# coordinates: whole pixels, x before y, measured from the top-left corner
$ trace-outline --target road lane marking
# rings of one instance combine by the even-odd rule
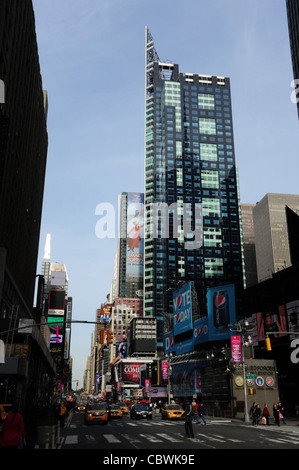
[[[118,439],[112,434],[103,434],[103,437],[110,443],[120,443],[122,442]]]
[[[157,436],[159,436],[163,438],[164,439],[168,440],[172,442],[184,442],[181,440],[179,440],[174,437],[171,436],[167,434],[161,433],[157,433]]]
[[[67,436],[66,436],[65,440],[65,444],[68,445],[78,444],[78,435],[69,435]]]
[[[140,434],[140,437],[143,437],[147,439],[148,441],[153,442],[163,442],[163,440],[160,440],[155,437],[155,436],[147,434]]]
[[[226,442],[225,440],[213,437],[205,434],[201,434],[196,432],[196,436],[197,435],[204,437],[206,439],[219,442]]]

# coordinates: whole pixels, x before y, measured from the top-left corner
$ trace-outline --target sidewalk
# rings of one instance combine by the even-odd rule
[[[274,427],[278,429],[283,428],[292,427],[296,429],[299,433],[299,416],[293,416],[289,417],[285,417],[286,425],[281,422],[279,427],[274,424],[274,420],[272,416],[270,419],[270,427]],[[245,422],[244,418],[217,417],[213,416],[205,415],[207,422],[212,423],[219,423],[232,422],[251,425],[252,421],[252,419],[251,418],[249,423],[245,423]],[[259,424],[262,427],[267,425]]]

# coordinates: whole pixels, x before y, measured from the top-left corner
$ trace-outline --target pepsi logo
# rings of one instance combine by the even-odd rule
[[[177,299],[177,308],[181,308],[182,304],[182,295],[179,295]]]
[[[194,329],[194,337],[198,337],[202,335],[206,335],[208,332],[208,327],[206,324]]]
[[[218,295],[215,299],[215,306],[218,307],[224,305],[224,304],[226,301],[226,297],[222,295]]]

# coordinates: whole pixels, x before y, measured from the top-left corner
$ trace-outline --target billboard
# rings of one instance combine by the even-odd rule
[[[144,194],[140,193],[127,193],[127,232],[126,243],[127,247],[126,256],[126,281],[129,282],[139,281],[143,278],[144,246]]]
[[[51,271],[51,285],[56,286],[65,286],[66,282],[66,273],[63,271]]]
[[[174,315],[174,330],[164,335],[164,351],[166,355],[171,352],[177,355],[194,351],[198,345],[213,341],[230,340],[232,332],[228,326],[230,324],[235,324],[236,320],[235,295],[234,285],[230,284],[225,286],[210,288],[207,291],[208,316],[200,318],[192,323],[192,309],[187,301],[190,297],[191,304],[191,287],[190,285],[189,295],[184,299],[179,300],[178,297],[180,294],[181,290],[176,293],[176,300],[174,297],[174,306],[181,304],[181,308],[177,309],[178,313]],[[181,340],[177,340],[177,335],[188,330],[193,328],[193,334],[192,338]],[[184,302],[186,302],[186,310],[183,309]],[[187,310],[190,307],[190,317]],[[185,287],[185,294],[188,292]],[[186,313],[180,314],[185,311]]]
[[[118,356],[123,359],[124,358],[126,358],[127,354],[127,344],[124,342],[122,342],[117,345],[117,352],[116,356],[118,357]]]
[[[97,310],[98,314],[100,314],[100,316],[98,319],[98,321],[102,322],[106,322],[111,320],[110,319],[112,308],[113,305],[111,304],[104,304],[106,305],[102,305],[100,309]]]
[[[202,392],[201,387],[201,375],[200,370],[204,362],[196,362],[192,363],[173,364],[173,392],[174,396],[182,396],[189,397]]]
[[[62,344],[63,342],[64,326],[63,319],[60,317],[48,317],[48,324],[50,331],[50,344]]]
[[[218,340],[230,339],[231,335],[231,331],[228,327],[229,324],[235,324],[236,320],[235,293],[235,288],[233,284],[228,284],[230,285],[219,286],[207,289],[207,299],[208,317],[209,341]]]
[[[65,291],[63,290],[50,290],[49,292],[48,309],[48,315],[51,316],[64,316],[65,310]]]
[[[122,374],[122,380],[125,382],[134,382],[139,383],[140,373],[139,367],[143,365],[143,363],[137,363],[133,362],[131,363],[123,363],[121,364]]]
[[[190,282],[173,294],[173,303],[174,325],[174,336],[183,333],[192,329],[192,297],[191,284]]]

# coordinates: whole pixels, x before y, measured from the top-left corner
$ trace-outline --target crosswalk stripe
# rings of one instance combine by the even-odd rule
[[[151,442],[164,442],[161,440],[154,437],[156,436],[152,435],[140,434],[140,437],[144,437],[145,438]]]
[[[66,436],[65,440],[65,444],[67,445],[74,444],[78,444],[78,435],[70,435]]]
[[[120,443],[122,442],[118,439],[112,434],[103,434],[103,437],[110,443]]]
[[[172,442],[182,442],[182,440],[179,440],[174,437],[171,436],[166,434],[161,433],[157,433],[157,435],[163,438]]]
[[[217,438],[210,436],[208,436],[204,434],[196,433],[196,435],[198,435],[210,440],[220,442],[225,442],[225,440]]]

